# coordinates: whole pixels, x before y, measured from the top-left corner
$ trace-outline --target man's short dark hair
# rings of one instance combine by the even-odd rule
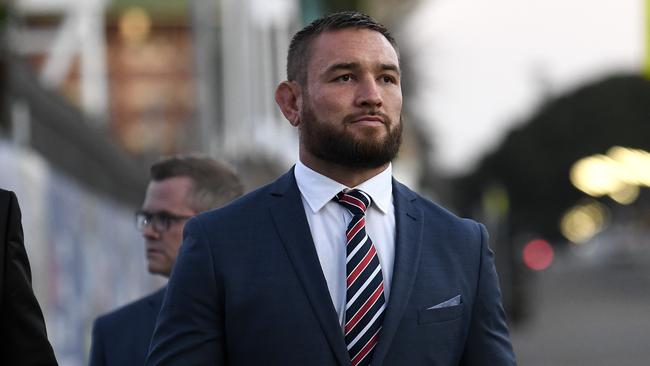
[[[160,181],[174,177],[188,177],[192,182],[192,187],[187,198],[188,205],[197,212],[202,212],[222,206],[243,193],[243,187],[237,175],[226,165],[210,158],[190,155],[179,155],[160,160],[152,165],[150,169],[150,176],[153,181]]]
[[[397,53],[396,42],[386,27],[385,27],[366,14],[351,11],[329,14],[314,21],[295,34],[290,43],[287,60],[287,78],[291,81],[296,81],[303,86],[307,81],[307,65],[311,53],[310,46],[315,37],[324,32],[352,28],[373,30],[383,35],[391,44]]]

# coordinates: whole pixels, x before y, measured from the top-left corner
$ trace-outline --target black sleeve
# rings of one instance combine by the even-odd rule
[[[0,346],[2,350],[0,354],[0,364],[7,365],[57,365],[53,350],[48,340],[43,315],[33,291],[31,283],[31,273],[26,251],[24,245],[20,210],[15,194],[11,192],[0,192],[0,238],[3,252],[1,268],[2,272],[2,296],[0,319]]]

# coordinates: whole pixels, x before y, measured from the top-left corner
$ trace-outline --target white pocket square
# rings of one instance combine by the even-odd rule
[[[459,293],[459,295],[440,303],[431,307],[427,308],[427,310],[444,308],[447,307],[456,306],[460,304],[461,302],[461,296]]]

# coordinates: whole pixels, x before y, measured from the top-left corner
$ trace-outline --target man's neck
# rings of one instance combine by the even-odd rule
[[[300,161],[309,168],[325,176],[350,188],[355,187],[377,175],[382,172],[388,167],[389,163],[388,163],[376,168],[352,168],[342,165],[325,161],[321,159],[317,158],[310,154],[306,154],[301,151],[300,154]]]

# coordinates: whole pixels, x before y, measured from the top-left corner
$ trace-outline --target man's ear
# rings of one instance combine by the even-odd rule
[[[302,102],[300,85],[293,81],[284,81],[277,86],[275,93],[275,100],[286,119],[294,126],[298,126],[300,123],[300,110]]]

